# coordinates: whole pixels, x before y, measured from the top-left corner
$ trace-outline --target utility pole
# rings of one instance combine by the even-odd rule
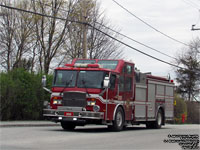
[[[83,46],[82,44],[83,52],[83,58],[86,59],[87,59],[87,24],[86,26],[87,18],[86,20],[87,16],[87,11],[88,7],[87,4],[88,6],[87,2],[88,4],[87,0],[83,0],[82,5],[82,19],[85,24],[81,25],[83,26],[83,44],[82,42]]]
[[[200,28],[195,28],[194,29],[195,25],[192,25],[192,30],[191,28],[192,31],[196,30],[200,30]]]
[[[84,8],[83,17],[83,22],[85,22],[85,24],[83,24],[83,58],[86,59],[87,59],[87,31],[86,18],[86,10],[87,12],[86,8]]]
[[[81,18],[82,22],[85,22],[82,24],[82,28],[83,40],[82,45],[83,53],[82,58],[87,59],[87,30],[88,26],[87,24],[89,21],[89,17],[88,17],[90,14],[91,9],[94,7],[94,4],[92,0],[82,0],[80,1],[81,13]]]

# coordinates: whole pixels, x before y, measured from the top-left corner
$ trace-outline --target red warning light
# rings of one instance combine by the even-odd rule
[[[73,64],[65,64],[66,67],[73,67]]]

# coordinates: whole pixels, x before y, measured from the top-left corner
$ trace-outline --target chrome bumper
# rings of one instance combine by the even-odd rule
[[[104,119],[104,113],[102,112],[98,112],[82,111],[74,111],[54,109],[43,109],[43,116],[51,119],[51,118],[55,120],[56,119],[58,121],[66,120],[70,120],[75,121],[79,119],[96,119],[101,120],[99,119]],[[73,114],[69,116],[68,114]]]

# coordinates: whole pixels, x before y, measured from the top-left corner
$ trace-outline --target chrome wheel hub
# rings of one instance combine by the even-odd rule
[[[117,114],[116,120],[117,126],[121,126],[122,124],[122,114],[123,113],[119,112]]]
[[[158,115],[157,122],[159,126],[162,124],[162,117],[161,113],[158,113]]]

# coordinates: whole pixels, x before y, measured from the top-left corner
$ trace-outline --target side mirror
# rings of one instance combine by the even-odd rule
[[[103,86],[105,87],[103,88],[108,88],[110,83],[110,81],[109,77],[105,77]]]
[[[48,101],[44,101],[43,104],[44,107],[46,108],[50,108],[50,103]]]
[[[42,80],[42,86],[45,87],[46,87],[46,75],[43,75]]]
[[[46,88],[46,75],[43,75],[42,79],[42,83],[43,89],[50,93],[52,93],[52,91]]]

